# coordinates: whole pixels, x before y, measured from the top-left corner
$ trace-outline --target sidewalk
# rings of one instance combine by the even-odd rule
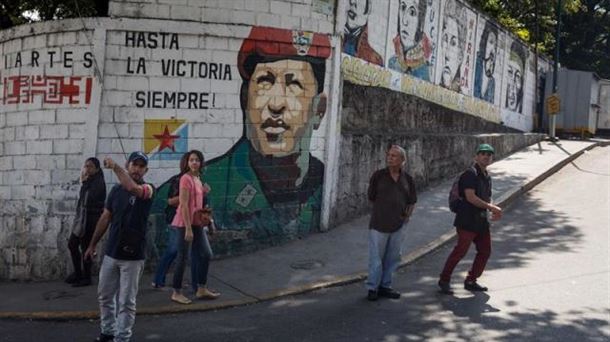
[[[219,309],[254,303],[275,298],[363,280],[366,276],[368,246],[367,231],[369,217],[367,215],[335,228],[326,233],[314,234],[305,239],[246,255],[212,262],[210,269],[210,287],[221,292],[222,296],[214,301],[195,301],[190,305],[179,305],[170,301],[171,290],[157,290],[150,288],[152,274],[145,274],[142,278],[138,299],[138,314],[158,314]],[[0,291],[3,299],[0,303],[0,318],[29,319],[95,319],[99,316],[96,295],[96,286],[73,288],[62,282],[50,282],[25,283],[9,282],[0,283]],[[504,207],[520,195],[533,187],[587,150],[609,142],[561,141],[553,144],[545,141],[529,147],[494,163],[489,169],[493,178],[494,200]],[[407,229],[403,266],[410,263],[451,239],[455,235],[452,226],[453,215],[448,209],[446,200],[453,179],[449,179],[418,194],[417,207]]]

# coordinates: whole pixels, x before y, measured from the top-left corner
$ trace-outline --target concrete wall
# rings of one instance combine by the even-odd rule
[[[48,279],[62,277],[69,268],[67,240],[75,209],[79,171],[88,156],[110,156],[121,163],[129,151],[144,150],[151,158],[147,180],[157,186],[149,237],[148,261],[153,266],[167,241],[163,213],[168,177],[178,172],[178,158],[189,149],[201,149],[208,163],[203,179],[213,187],[209,197],[221,232],[213,245],[216,255],[234,255],[273,245],[331,227],[364,207],[362,190],[372,170],[383,164],[383,150],[390,139],[408,147],[411,169],[421,187],[458,171],[468,159],[467,154],[481,139],[491,139],[502,154],[525,144],[531,137],[510,133],[528,129],[528,114],[503,111],[504,92],[497,86],[493,102],[472,97],[473,75],[461,81],[464,91],[442,87],[415,74],[386,67],[394,53],[399,4],[396,0],[372,1],[370,17],[377,23],[368,33],[370,42],[363,55],[341,52],[349,1],[311,0],[192,0],[110,1],[110,18],[92,18],[46,22],[20,26],[0,33],[0,279]],[[436,80],[435,62],[440,54],[441,15],[446,1],[430,0],[423,28],[429,35],[430,53],[425,53],[429,80]],[[280,133],[267,132],[266,118],[278,116],[276,104],[281,103],[283,124]],[[482,17],[471,11],[468,16],[475,29]],[[108,188],[117,182],[113,174],[105,172]],[[464,75],[473,74],[474,64],[463,64]],[[500,136],[480,138],[479,133],[501,132]],[[473,28],[467,38],[470,43],[479,39]],[[472,58],[477,50],[471,47],[467,54]],[[255,51],[261,58],[250,58]],[[499,124],[506,121],[512,129]]]
[[[323,3],[275,1],[149,1],[125,2],[113,1],[110,15],[118,18],[98,18],[37,23],[0,32],[1,65],[0,110],[0,279],[44,279],[61,277],[69,268],[67,241],[79,186],[77,179],[85,158],[109,156],[122,163],[130,151],[144,150],[151,158],[147,180],[159,187],[151,221],[149,257],[154,262],[165,242],[165,224],[162,219],[166,186],[161,185],[172,175],[178,173],[178,158],[191,148],[201,150],[208,162],[205,179],[213,189],[209,199],[221,232],[214,245],[217,255],[240,253],[275,244],[319,230],[321,225],[323,188],[327,153],[328,120],[337,114],[337,86],[333,86],[336,37],[332,36],[334,15]],[[264,141],[262,124],[266,118],[264,98],[275,103],[284,102],[284,120],[290,133],[272,141]],[[287,61],[268,60],[278,81],[267,88],[252,90],[249,85],[250,78],[257,70],[259,60],[241,59],[240,51],[260,54]],[[105,172],[108,189],[116,182],[115,175]],[[258,178],[260,163],[264,163],[265,179]],[[288,74],[292,75],[290,85],[285,81]]]
[[[420,189],[455,175],[467,167],[472,160],[476,146],[481,143],[490,143],[496,150],[496,158],[501,158],[517,150],[541,140],[544,136],[537,134],[524,134],[514,129],[459,112],[451,111],[439,105],[422,100],[416,97],[380,88],[360,86],[345,82],[343,89],[343,98],[340,153],[336,191],[336,201],[333,206],[331,222],[335,225],[365,212],[370,208],[366,194],[371,174],[376,170],[385,166],[385,154],[389,144],[398,144],[407,150],[407,170],[415,178],[416,186]]]

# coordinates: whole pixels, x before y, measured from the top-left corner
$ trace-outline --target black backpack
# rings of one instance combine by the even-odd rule
[[[180,178],[183,174],[178,174],[171,177],[167,182],[169,185],[169,187],[167,199],[177,196],[179,193],[179,188]],[[168,204],[165,209],[166,223],[171,224],[176,213],[176,207],[171,206]]]
[[[451,212],[457,213],[459,209],[464,198],[460,197],[459,186],[459,182],[462,176],[467,172],[474,172],[475,175],[477,175],[476,167],[473,165],[470,167],[455,178],[449,193],[448,202]]]

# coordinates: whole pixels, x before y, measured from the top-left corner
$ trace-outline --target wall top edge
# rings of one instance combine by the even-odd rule
[[[177,20],[122,18],[99,17],[65,19],[48,21],[25,24],[17,26],[4,30],[0,30],[0,43],[16,39],[39,35],[43,34],[102,29],[110,31],[115,30],[121,30],[155,32],[168,32],[173,33],[206,35],[222,37],[247,38],[253,25],[229,23],[218,23],[183,21]],[[339,35],[328,34],[331,38],[331,46],[337,46],[340,39]]]

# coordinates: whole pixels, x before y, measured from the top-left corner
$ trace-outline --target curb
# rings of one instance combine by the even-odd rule
[[[366,279],[368,273],[364,271],[342,276],[336,276],[332,279],[283,289],[266,293],[255,297],[228,301],[216,304],[212,302],[193,303],[187,306],[176,306],[170,305],[158,307],[137,309],[137,315],[149,315],[172,314],[191,312],[200,312],[226,309],[260,303],[283,297],[302,294],[322,289],[355,283]],[[600,146],[610,146],[610,141],[598,141],[569,156],[538,176],[528,181],[524,185],[515,187],[500,195],[497,201],[501,207],[508,208],[518,197],[527,192],[586,152]],[[99,319],[99,311],[47,311],[45,312],[0,312],[0,319],[61,321],[72,320]],[[455,233],[451,231],[440,236],[432,241],[402,257],[399,268],[405,267],[441,247],[455,237]]]

